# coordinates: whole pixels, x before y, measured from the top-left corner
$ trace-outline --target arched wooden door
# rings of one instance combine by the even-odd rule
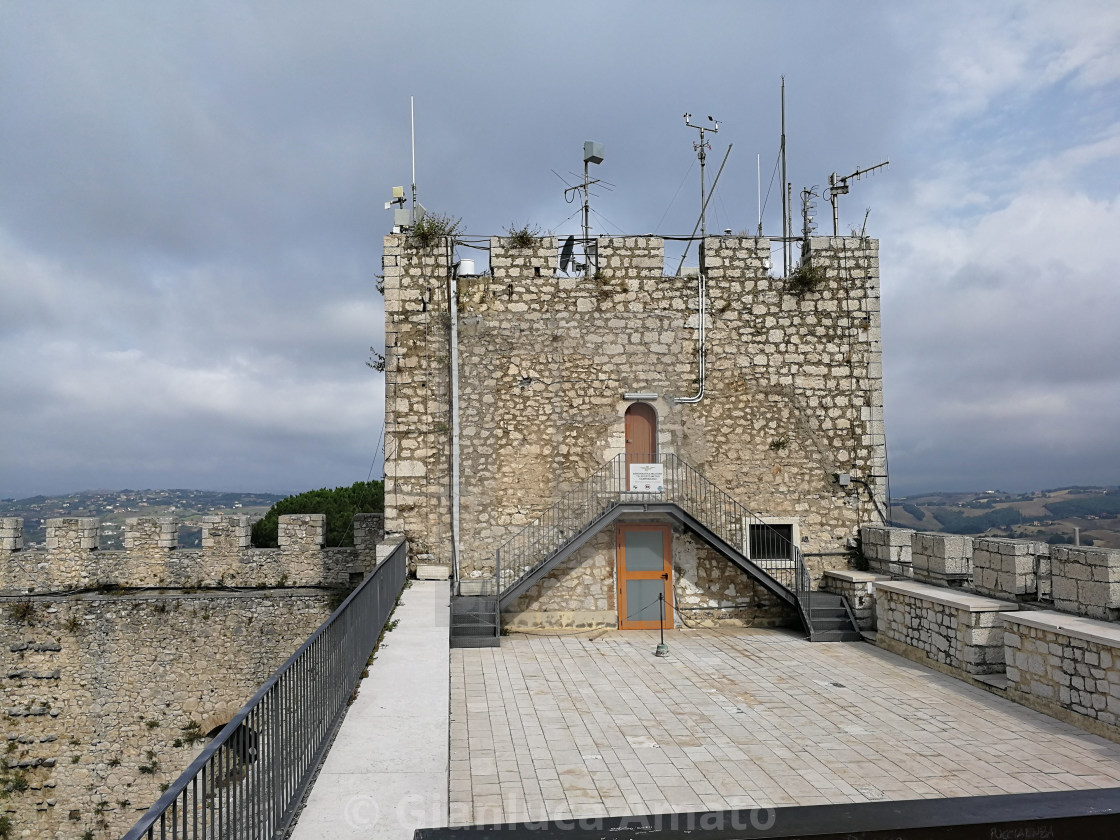
[[[657,414],[648,403],[638,402],[630,405],[625,412],[625,429],[627,470],[632,463],[652,463],[657,461]]]

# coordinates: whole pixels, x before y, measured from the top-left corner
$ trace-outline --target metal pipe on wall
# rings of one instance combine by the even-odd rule
[[[452,580],[456,586],[459,580],[460,560],[460,424],[458,368],[458,315],[457,294],[458,264],[450,271],[449,290],[450,347],[449,351],[450,383],[451,443],[451,550]]]

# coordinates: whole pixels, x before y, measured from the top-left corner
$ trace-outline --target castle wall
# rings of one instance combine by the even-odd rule
[[[227,722],[264,681],[327,618],[334,602],[329,593],[312,589],[281,592],[100,595],[0,598],[0,669],[4,698],[0,721],[0,784],[22,787],[0,802],[0,810],[14,823],[13,837],[74,838],[91,829],[95,836],[121,836],[160,795],[161,786],[174,780],[207,743],[206,732]]]
[[[599,237],[599,271],[590,278],[557,275],[557,240],[546,236],[529,248],[514,248],[506,238],[490,239],[491,275],[458,280],[458,306],[461,475],[460,559],[463,577],[491,573],[494,550],[602,463],[625,451],[625,392],[655,392],[660,451],[681,457],[749,509],[766,516],[797,519],[804,553],[824,555],[814,566],[845,565],[844,545],[861,523],[881,520],[868,494],[885,499],[877,245],[872,239],[814,238],[807,263],[818,271],[815,288],[795,290],[769,275],[770,240],[713,236],[707,240],[706,395],[696,404],[678,404],[674,398],[694,396],[698,388],[698,288],[696,278],[664,276],[663,240],[655,237]],[[385,248],[386,368],[386,528],[404,532],[426,562],[450,562],[449,274],[452,261],[448,243],[426,250],[412,247],[405,236],[389,236]],[[833,477],[844,471],[866,483],[840,487]]]
[[[24,551],[21,519],[0,519],[0,757],[0,790],[12,789],[0,809],[14,823],[13,837],[74,838],[92,830],[95,836],[119,836],[160,796],[161,786],[174,780],[207,742],[206,734],[227,721],[328,616],[354,575],[369,571],[376,563],[377,543],[382,534],[380,514],[355,516],[355,548],[324,549],[325,518],[318,514],[280,516],[278,549],[251,549],[247,517],[217,516],[205,519],[202,549],[177,549],[177,524],[169,518],[137,518],[127,521],[124,551],[100,551],[97,546],[98,521],[90,518],[48,519],[46,548]]]
[[[169,517],[137,517],[126,521],[123,551],[102,551],[97,548],[98,520],[94,518],[62,518],[46,520],[46,547],[36,550],[23,549],[21,519],[0,518],[0,593],[50,592],[113,587],[210,587],[222,585],[247,586],[346,586],[351,574],[364,573],[373,567],[375,544],[381,532],[379,515],[360,514],[355,517],[355,546],[351,548],[324,548],[325,518],[322,514],[280,515],[278,549],[257,549],[249,546],[249,518],[245,516],[204,516],[202,549],[177,548],[177,523]]]

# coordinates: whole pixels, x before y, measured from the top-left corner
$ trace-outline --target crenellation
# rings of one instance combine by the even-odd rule
[[[233,552],[249,547],[251,539],[251,531],[250,518],[244,515],[211,515],[202,517],[202,548],[221,552],[226,551]]]
[[[201,550],[178,548],[178,522],[169,517],[136,517],[126,520],[124,550],[110,551],[86,548],[98,533],[99,521],[95,518],[48,520],[48,545],[32,550],[0,548],[0,596],[104,587],[148,587],[189,588],[234,583],[245,586],[345,586],[353,574],[363,573],[375,566],[375,550],[384,533],[382,514],[360,514],[355,517],[355,548],[324,548],[325,523],[322,514],[280,516],[279,549],[250,547],[251,530],[247,516],[206,516]],[[16,534],[22,534],[23,519],[5,518],[3,528],[11,544],[17,544]]]
[[[45,520],[45,546],[62,557],[73,558],[80,561],[85,558],[86,553],[98,550],[99,519],[90,517],[64,517]]]
[[[0,521],[0,561],[2,561],[5,552],[16,552],[24,550],[23,519],[15,517],[2,517]]]
[[[326,527],[326,517],[322,514],[291,514],[278,516],[278,543],[281,551],[316,551],[324,547]]]

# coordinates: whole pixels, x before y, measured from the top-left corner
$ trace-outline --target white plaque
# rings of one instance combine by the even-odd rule
[[[658,463],[629,464],[629,492],[640,492],[659,493],[663,491],[664,471],[663,464]]]

